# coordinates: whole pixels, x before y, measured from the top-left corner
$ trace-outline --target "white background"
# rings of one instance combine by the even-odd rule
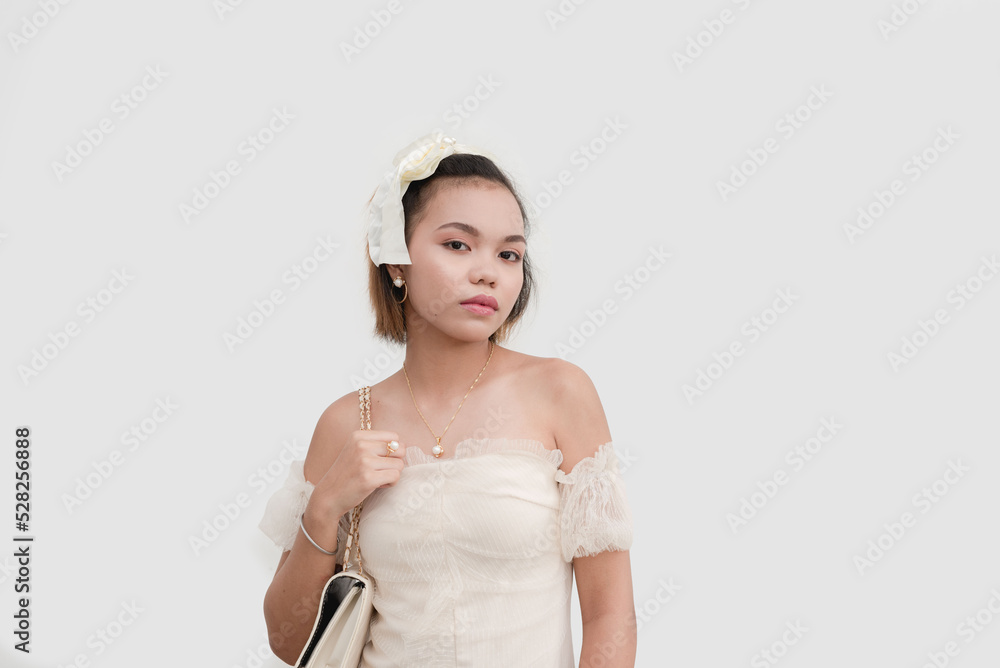
[[[540,280],[536,303],[510,347],[534,355],[566,358],[586,370],[601,393],[636,518],[632,558],[640,666],[760,666],[764,649],[781,654],[780,666],[921,666],[955,642],[948,666],[995,666],[1000,647],[1000,548],[997,432],[1000,282],[984,262],[1000,254],[996,207],[1000,55],[996,34],[1000,5],[984,0],[925,1],[891,2],[563,2],[494,4],[402,0],[395,15],[385,5],[248,1],[221,13],[212,2],[70,2],[46,20],[40,2],[5,1],[0,17],[0,310],[2,314],[1,516],[2,666],[65,666],[81,655],[94,666],[281,666],[266,650],[261,602],[280,553],[257,528],[266,501],[285,474],[257,486],[257,469],[278,466],[285,442],[304,452],[319,414],[332,400],[398,370],[402,351],[377,344],[371,334],[360,211],[398,149],[436,127],[493,152],[539,209],[528,239]],[[13,651],[14,428],[32,427],[31,655]],[[222,339],[275,288],[287,299],[234,351]],[[281,277],[327,236],[340,248],[296,290]],[[230,159],[242,170],[187,222],[180,211]],[[189,542],[243,492],[250,505],[197,555]],[[251,162],[238,147],[268,124],[275,108],[295,116]],[[816,436],[824,419],[842,425],[798,471],[785,454]],[[68,509],[66,499],[118,449],[123,459],[88,497]],[[105,629],[132,603],[142,611],[109,646],[94,640]],[[132,451],[120,435],[145,420],[157,429]],[[149,422],[159,398],[179,406],[163,423]],[[81,144],[86,155],[69,173],[53,167]],[[366,26],[374,36],[348,59],[342,51]],[[114,126],[91,151],[85,143],[104,118]],[[78,304],[112,296],[89,323]],[[43,348],[51,356],[37,374],[20,373]],[[780,289],[795,297],[783,313],[768,312]],[[133,277],[118,293],[103,292],[121,269]],[[719,192],[735,171],[750,174],[735,192]],[[546,192],[564,169],[569,181],[554,198]],[[856,229],[859,206],[882,215]],[[122,119],[119,97],[144,98]],[[672,256],[650,271],[651,246]],[[752,496],[781,470],[786,483]],[[968,470],[937,487],[951,463]],[[80,332],[53,347],[71,321]],[[701,395],[684,394],[703,371]],[[744,352],[721,364],[734,341]],[[749,335],[753,316],[771,323]]]

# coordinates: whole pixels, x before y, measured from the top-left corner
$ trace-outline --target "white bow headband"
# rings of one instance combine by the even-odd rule
[[[394,168],[388,172],[376,191],[367,209],[368,237],[370,256],[376,266],[383,264],[411,264],[405,241],[404,214],[401,200],[411,182],[425,179],[432,175],[443,158],[458,153],[478,154],[495,161],[494,156],[487,152],[457,143],[454,138],[436,132],[425,136],[413,142],[396,155],[393,162]]]

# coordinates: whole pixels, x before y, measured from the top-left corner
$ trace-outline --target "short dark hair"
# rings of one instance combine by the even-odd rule
[[[494,162],[485,156],[464,153],[451,155],[441,160],[434,173],[428,178],[411,182],[401,200],[404,213],[404,238],[408,245],[418,219],[425,209],[433,192],[446,180],[458,184],[476,181],[501,185],[515,197],[523,221],[525,239],[529,237],[529,220],[523,201],[512,181]],[[371,261],[366,237],[365,242],[365,257],[369,270],[368,288],[371,304],[375,317],[374,334],[383,340],[403,344],[406,340],[406,327],[403,304],[398,303],[405,293],[400,290],[394,291],[393,279],[384,266],[377,266]],[[535,281],[527,249],[522,258],[523,285],[511,311],[504,323],[488,338],[495,343],[503,343],[526,311],[534,288]]]

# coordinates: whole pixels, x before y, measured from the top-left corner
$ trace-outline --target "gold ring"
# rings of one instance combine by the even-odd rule
[[[390,456],[398,450],[399,444],[397,441],[393,440],[387,443],[387,452],[385,456]]]

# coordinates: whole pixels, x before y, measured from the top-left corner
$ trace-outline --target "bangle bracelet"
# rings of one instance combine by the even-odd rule
[[[304,535],[309,541],[314,546],[320,551],[327,555],[334,556],[337,552],[331,552],[324,549],[317,544],[311,537],[306,530],[303,523],[303,519],[304,513],[300,518],[300,526]]]

